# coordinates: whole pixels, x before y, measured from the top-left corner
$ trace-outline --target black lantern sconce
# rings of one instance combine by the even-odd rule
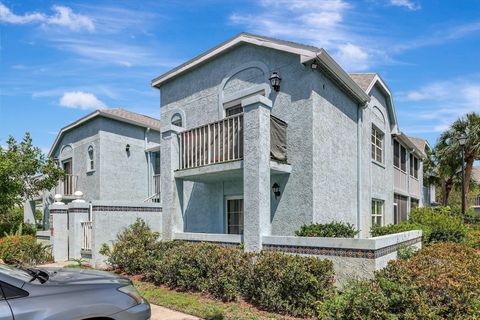
[[[280,83],[282,79],[280,77],[277,72],[273,72],[270,78],[269,78],[271,85],[276,92],[278,92],[280,89]]]
[[[127,144],[125,150],[128,155],[130,152],[130,146],[131,145]]]
[[[275,196],[275,200],[276,199],[281,195],[280,186],[275,182],[272,187],[272,190]]]

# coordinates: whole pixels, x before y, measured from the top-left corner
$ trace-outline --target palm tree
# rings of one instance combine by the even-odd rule
[[[453,177],[449,181],[453,188],[453,180],[459,170],[461,170],[461,162],[460,158],[461,152],[461,147],[458,141],[459,137],[464,134],[468,137],[465,146],[465,194],[466,197],[469,192],[474,162],[480,159],[480,114],[473,112],[455,121],[448,130],[441,134],[436,150],[439,161],[439,171],[443,171],[443,175]],[[445,202],[448,204],[448,192],[446,195],[447,197]]]

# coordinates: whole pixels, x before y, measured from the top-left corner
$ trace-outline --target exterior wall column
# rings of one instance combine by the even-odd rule
[[[89,209],[90,205],[84,202],[80,203],[73,202],[68,205],[68,218],[69,248],[69,259],[77,259],[81,258],[81,250],[83,242],[83,233],[82,222],[86,222],[89,221]]]
[[[68,206],[60,202],[57,202],[49,206],[50,212],[50,232],[53,256],[55,261],[64,261],[69,259],[68,249],[69,238],[68,231]]]
[[[162,232],[161,237],[165,240],[172,240],[174,232],[184,232],[183,209],[183,180],[175,180],[174,173],[179,167],[179,156],[180,152],[179,141],[177,135],[184,130],[180,127],[171,125],[161,131],[160,153],[161,155],[161,195],[162,217]]]
[[[245,250],[250,251],[260,251],[262,248],[262,236],[270,234],[270,216],[271,212],[270,205],[271,197],[270,174],[270,116],[272,105],[272,101],[262,96],[258,95],[246,99],[242,101],[242,105],[244,112],[244,127],[243,131],[244,139],[244,166],[243,173],[244,195],[244,236]]]

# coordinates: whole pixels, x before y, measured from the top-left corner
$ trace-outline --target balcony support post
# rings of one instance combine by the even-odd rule
[[[174,232],[184,232],[183,209],[183,181],[174,177],[174,171],[179,169],[180,159],[180,148],[178,135],[184,129],[171,125],[162,130],[161,135],[160,149],[161,159],[161,183],[162,223],[162,233],[161,235],[164,240],[172,240]]]
[[[257,95],[246,99],[242,101],[242,106],[244,110],[244,171],[243,175],[244,191],[244,236],[245,250],[250,251],[260,251],[262,248],[262,236],[270,234],[270,205],[271,197],[270,174],[270,117],[272,101],[260,95]]]

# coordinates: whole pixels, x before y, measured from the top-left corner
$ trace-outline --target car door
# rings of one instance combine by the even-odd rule
[[[13,320],[13,316],[9,305],[4,296],[3,291],[0,286],[0,320]]]

